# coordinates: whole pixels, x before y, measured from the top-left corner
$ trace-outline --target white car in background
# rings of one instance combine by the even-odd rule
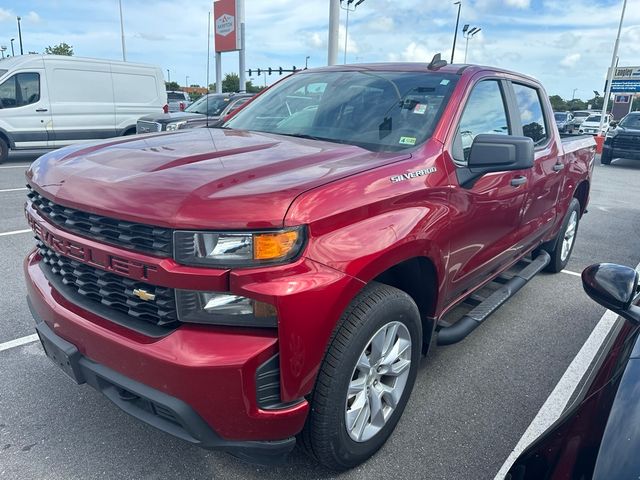
[[[605,120],[602,124],[602,130],[599,130],[601,121],[601,114],[592,114],[584,120],[581,124],[579,128],[579,134],[591,134],[596,135],[600,133],[602,135],[606,134],[609,127],[609,123],[611,122],[611,115],[609,114],[605,115]]]

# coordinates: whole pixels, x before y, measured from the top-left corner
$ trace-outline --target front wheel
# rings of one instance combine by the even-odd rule
[[[555,273],[559,272],[565,268],[569,260],[574,246],[580,218],[580,203],[576,198],[572,198],[571,202],[563,223],[562,227],[555,240],[552,244],[554,244],[552,249],[546,248],[551,257],[551,261],[546,268],[547,271]]]
[[[414,384],[420,357],[422,338],[420,314],[414,301],[405,292],[386,285],[371,283],[357,296],[343,315],[320,370],[311,401],[311,410],[301,437],[302,446],[323,465],[334,470],[344,470],[356,466],[369,458],[382,446],[393,431],[404,410]]]
[[[610,165],[612,161],[613,160],[611,151],[608,150],[604,151],[603,149],[600,160],[602,165]]]
[[[9,152],[9,147],[6,141],[2,138],[0,138],[0,163],[1,163],[5,162],[8,158]]]

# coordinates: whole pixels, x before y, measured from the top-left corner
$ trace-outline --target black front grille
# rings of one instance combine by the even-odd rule
[[[76,233],[96,241],[100,241],[133,250],[146,252],[165,257],[172,255],[172,230],[167,228],[141,224],[115,219],[62,206],[54,203],[28,186],[29,190],[27,195],[35,209],[43,216],[55,224],[71,232]]]
[[[640,134],[636,135],[619,135],[613,138],[613,148],[616,148],[628,150],[636,150],[640,152]]]
[[[179,323],[177,318],[174,289],[151,285],[98,269],[63,256],[54,251],[41,241],[38,241],[39,252],[42,257],[41,266],[47,277],[62,294],[68,297],[69,301],[125,326],[156,336],[162,335],[175,328]],[[156,296],[151,300],[143,300],[134,294],[134,289],[139,289]]]

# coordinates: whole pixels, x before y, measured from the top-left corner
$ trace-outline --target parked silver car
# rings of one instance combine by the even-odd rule
[[[186,92],[180,91],[167,91],[168,108],[168,112],[178,112],[183,111],[192,103],[189,96]]]

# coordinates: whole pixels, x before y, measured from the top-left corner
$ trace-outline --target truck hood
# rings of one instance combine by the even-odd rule
[[[69,147],[46,154],[34,162],[27,173],[27,179],[36,190],[56,203],[81,210],[124,220],[173,228],[212,229],[235,229],[281,227],[287,211],[293,200],[303,192],[338,179],[409,157],[409,153],[372,152],[359,147],[271,134],[232,130],[203,128],[164,134],[153,134]]]

